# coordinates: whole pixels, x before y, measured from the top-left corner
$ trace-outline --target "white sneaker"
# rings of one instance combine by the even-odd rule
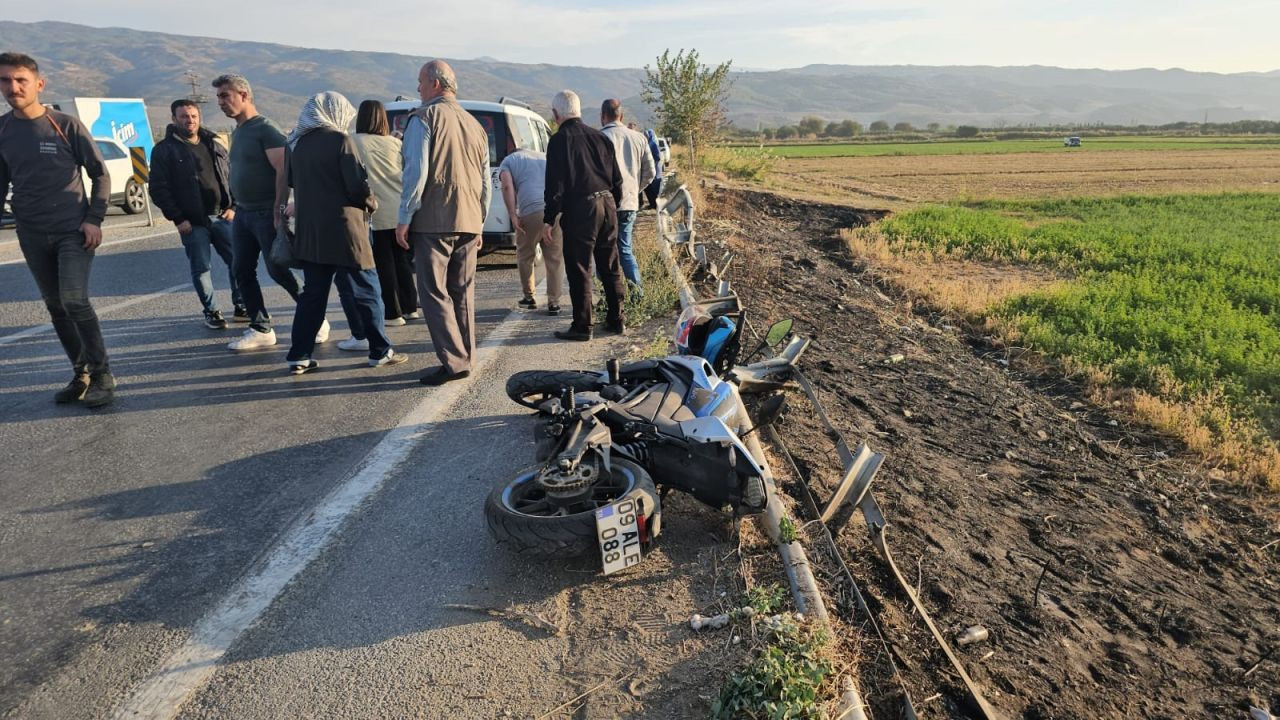
[[[358,339],[353,336],[337,342],[338,349],[345,351],[363,351],[367,352],[369,347],[367,339]]]
[[[412,320],[421,319],[423,316],[421,310],[416,310],[402,317],[407,320]]]
[[[402,317],[395,318],[384,320],[384,325],[389,327],[398,326],[403,326],[407,324],[406,318]]]
[[[329,322],[325,318],[316,334],[315,341],[314,339],[315,344],[321,344],[327,342],[331,330]]]
[[[388,349],[382,357],[375,359],[369,359],[368,363],[370,367],[376,367],[397,365],[402,363],[407,362],[409,356],[403,353],[397,353],[392,349]]]
[[[265,332],[262,332],[252,328],[247,328],[240,338],[229,343],[228,348],[235,351],[245,351],[274,346],[277,341],[276,334],[273,329]]]

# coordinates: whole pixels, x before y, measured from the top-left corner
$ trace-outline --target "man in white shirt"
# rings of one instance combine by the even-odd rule
[[[638,132],[627,128],[623,122],[624,113],[619,100],[610,98],[604,101],[601,108],[601,131],[612,141],[622,179],[622,199],[617,209],[619,258],[624,275],[633,287],[633,292],[642,293],[643,284],[639,268],[632,249],[632,233],[641,191],[655,178],[656,171],[646,138]]]

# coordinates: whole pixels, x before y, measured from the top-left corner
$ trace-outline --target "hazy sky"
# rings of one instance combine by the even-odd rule
[[[413,55],[470,58],[485,56],[516,62],[640,68],[664,49],[697,48],[707,63],[731,59],[738,68],[784,68],[814,63],[952,65],[1048,65],[1116,69],[1148,67],[1224,72],[1268,71],[1280,68],[1274,35],[1280,24],[1280,3],[1275,0],[1041,0],[866,0],[856,3],[827,0],[470,0],[454,1],[386,0],[367,4],[348,0],[223,0],[210,4],[131,0],[113,3],[61,0],[57,3],[25,4],[21,22],[45,19],[324,48],[399,52]]]

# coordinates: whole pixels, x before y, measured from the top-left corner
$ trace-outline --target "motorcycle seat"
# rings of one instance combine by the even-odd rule
[[[661,419],[676,422],[693,419],[696,415],[683,403],[683,388],[673,388],[670,383],[658,383],[649,388],[645,393],[622,405],[627,412],[641,418],[647,423],[661,424]]]

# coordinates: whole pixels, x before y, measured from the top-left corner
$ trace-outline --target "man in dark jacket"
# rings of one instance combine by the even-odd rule
[[[553,114],[559,128],[548,144],[544,211],[545,241],[551,241],[551,230],[559,215],[563,239],[563,252],[573,311],[573,319],[568,331],[555,331],[555,337],[583,342],[592,338],[592,289],[590,269],[593,259],[604,290],[607,305],[606,330],[620,334],[625,332],[623,313],[625,292],[617,242],[617,207],[622,198],[622,178],[612,143],[602,132],[583,124],[580,115],[580,100],[573,91],[563,90],[552,99]]]
[[[225,329],[228,323],[216,306],[211,269],[212,251],[216,251],[228,268],[228,281],[237,320],[248,321],[232,267],[231,224],[234,214],[229,186],[229,168],[228,153],[211,132],[201,127],[200,107],[192,100],[178,99],[171,104],[172,123],[167,128],[166,137],[153,148],[151,158],[150,194],[154,203],[177,228],[189,261],[194,288],[203,307],[204,324],[211,329]]]

